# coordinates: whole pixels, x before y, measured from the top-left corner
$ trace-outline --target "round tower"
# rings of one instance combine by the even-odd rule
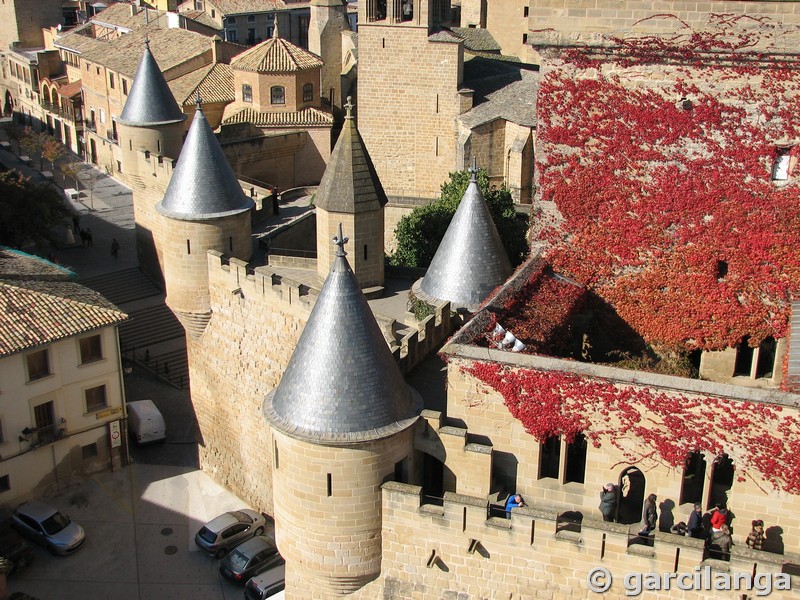
[[[358,132],[352,112],[353,105],[348,97],[343,128],[329,161],[315,196],[318,259],[317,268],[320,279],[324,279],[336,259],[328,241],[335,233],[337,223],[343,224],[353,244],[352,267],[361,288],[375,288],[375,295],[380,296],[384,283],[384,208],[387,198],[365,145]]]
[[[379,576],[381,559],[381,485],[396,473],[409,470],[413,454],[413,431],[421,403],[418,394],[406,385],[344,254],[345,239],[339,229],[335,261],[279,385],[265,398],[264,413],[272,428],[273,486],[277,546],[286,560],[287,598],[327,598],[351,594]]]
[[[161,251],[155,244],[159,220],[154,208],[166,185],[166,178],[153,178],[154,169],[150,167],[150,160],[155,161],[158,156],[178,157],[181,148],[186,117],[179,108],[151,52],[149,39],[145,38],[145,49],[121,114],[116,118],[119,147],[121,151],[121,175],[131,185],[133,199],[137,255],[141,268],[156,280],[162,279]]]
[[[146,37],[144,52],[133,81],[129,95],[121,113],[116,119],[119,145],[122,157],[122,173],[134,185],[141,182],[136,181],[140,171],[139,155],[145,151],[157,156],[162,156],[177,159],[181,151],[186,115],[182,112],[173,95],[151,52],[149,39]]]
[[[158,244],[162,251],[167,304],[180,320],[190,335],[201,336],[210,318],[210,295],[208,287],[207,250],[215,250],[242,260],[249,260],[252,254],[251,211],[255,203],[245,195],[206,119],[198,98],[197,108],[180,157],[164,197],[155,207],[162,217]]]

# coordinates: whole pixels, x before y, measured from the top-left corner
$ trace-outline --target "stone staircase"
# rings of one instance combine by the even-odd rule
[[[165,297],[159,288],[137,268],[119,271],[81,280],[80,283],[99,292],[129,315],[129,320],[121,324],[119,330],[120,346],[123,357],[132,363],[150,371],[166,382],[180,389],[188,388],[189,383],[188,366],[184,329],[165,303]]]

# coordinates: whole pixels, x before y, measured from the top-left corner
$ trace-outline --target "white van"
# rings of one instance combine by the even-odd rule
[[[132,438],[140,444],[155,442],[164,440],[166,436],[166,430],[164,418],[152,400],[147,400],[127,402],[128,421],[128,429]]]

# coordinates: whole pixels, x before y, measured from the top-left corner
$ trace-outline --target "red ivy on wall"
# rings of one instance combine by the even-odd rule
[[[562,435],[569,442],[580,432],[598,448],[601,443],[611,443],[630,463],[661,464],[671,467],[682,467],[690,451],[705,451],[715,456],[724,452],[733,458],[740,481],[749,476],[758,483],[765,481],[774,487],[795,494],[800,493],[800,422],[796,417],[782,414],[782,406],[732,400],[706,396],[690,396],[649,388],[617,384],[608,380],[583,377],[571,373],[530,369],[514,369],[494,363],[474,362],[460,368],[501,394],[511,414],[521,421],[526,431],[540,441],[555,435]]]
[[[736,16],[716,15],[717,32],[671,39],[647,38],[620,42],[619,61],[595,60],[568,50],[562,62],[543,72],[538,101],[538,167],[540,200],[554,202],[564,221],[540,228],[538,236],[549,244],[548,258],[554,269],[583,283],[614,307],[620,316],[648,342],[687,348],[718,349],[734,345],[749,334],[752,346],[771,335],[779,339],[787,334],[791,298],[800,280],[800,199],[797,168],[788,183],[776,185],[771,176],[778,141],[800,141],[800,112],[796,106],[800,87],[800,65],[775,59],[753,63],[754,56],[733,54],[776,33],[766,23],[738,35]],[[658,74],[651,79],[654,63],[660,63]],[[705,52],[722,52],[712,61]]]

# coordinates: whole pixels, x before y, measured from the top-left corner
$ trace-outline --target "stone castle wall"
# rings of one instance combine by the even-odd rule
[[[779,574],[786,557],[734,546],[730,562],[703,559],[703,541],[665,533],[656,533],[653,547],[630,543],[632,539],[625,526],[585,517],[580,527],[565,525],[554,511],[533,506],[516,509],[509,520],[503,517],[488,517],[486,500],[465,495],[445,493],[443,506],[424,505],[420,487],[391,482],[383,485],[383,527],[382,598],[389,600],[419,600],[499,598],[530,600],[535,598],[574,599],[600,597],[587,588],[587,576],[596,566],[609,569],[614,582],[604,598],[629,598],[624,582],[627,573],[685,573],[709,577],[712,584],[716,573]],[[671,591],[645,592],[648,598],[680,598],[704,600],[742,599],[742,591],[680,591],[673,582]],[[773,591],[770,598],[791,598],[793,592]],[[791,577],[792,589],[800,585],[800,577]]]
[[[384,282],[384,254],[383,249],[384,213],[382,209],[374,211],[354,214],[333,213],[322,209],[317,209],[316,214],[317,231],[315,235],[321,246],[317,249],[318,263],[317,268],[320,278],[324,280],[331,268],[337,249],[331,240],[338,235],[338,224],[342,224],[343,235],[349,238],[349,243],[344,247],[348,255],[348,261],[362,288],[382,286]]]
[[[279,381],[310,313],[312,300],[305,289],[288,281],[278,282],[265,267],[252,272],[243,261],[224,259],[219,252],[208,252],[209,288],[213,317],[200,339],[187,337],[191,384],[191,396],[202,437],[200,452],[201,467],[217,481],[262,511],[273,512],[272,480],[272,450],[270,430],[261,411],[263,400]]]

